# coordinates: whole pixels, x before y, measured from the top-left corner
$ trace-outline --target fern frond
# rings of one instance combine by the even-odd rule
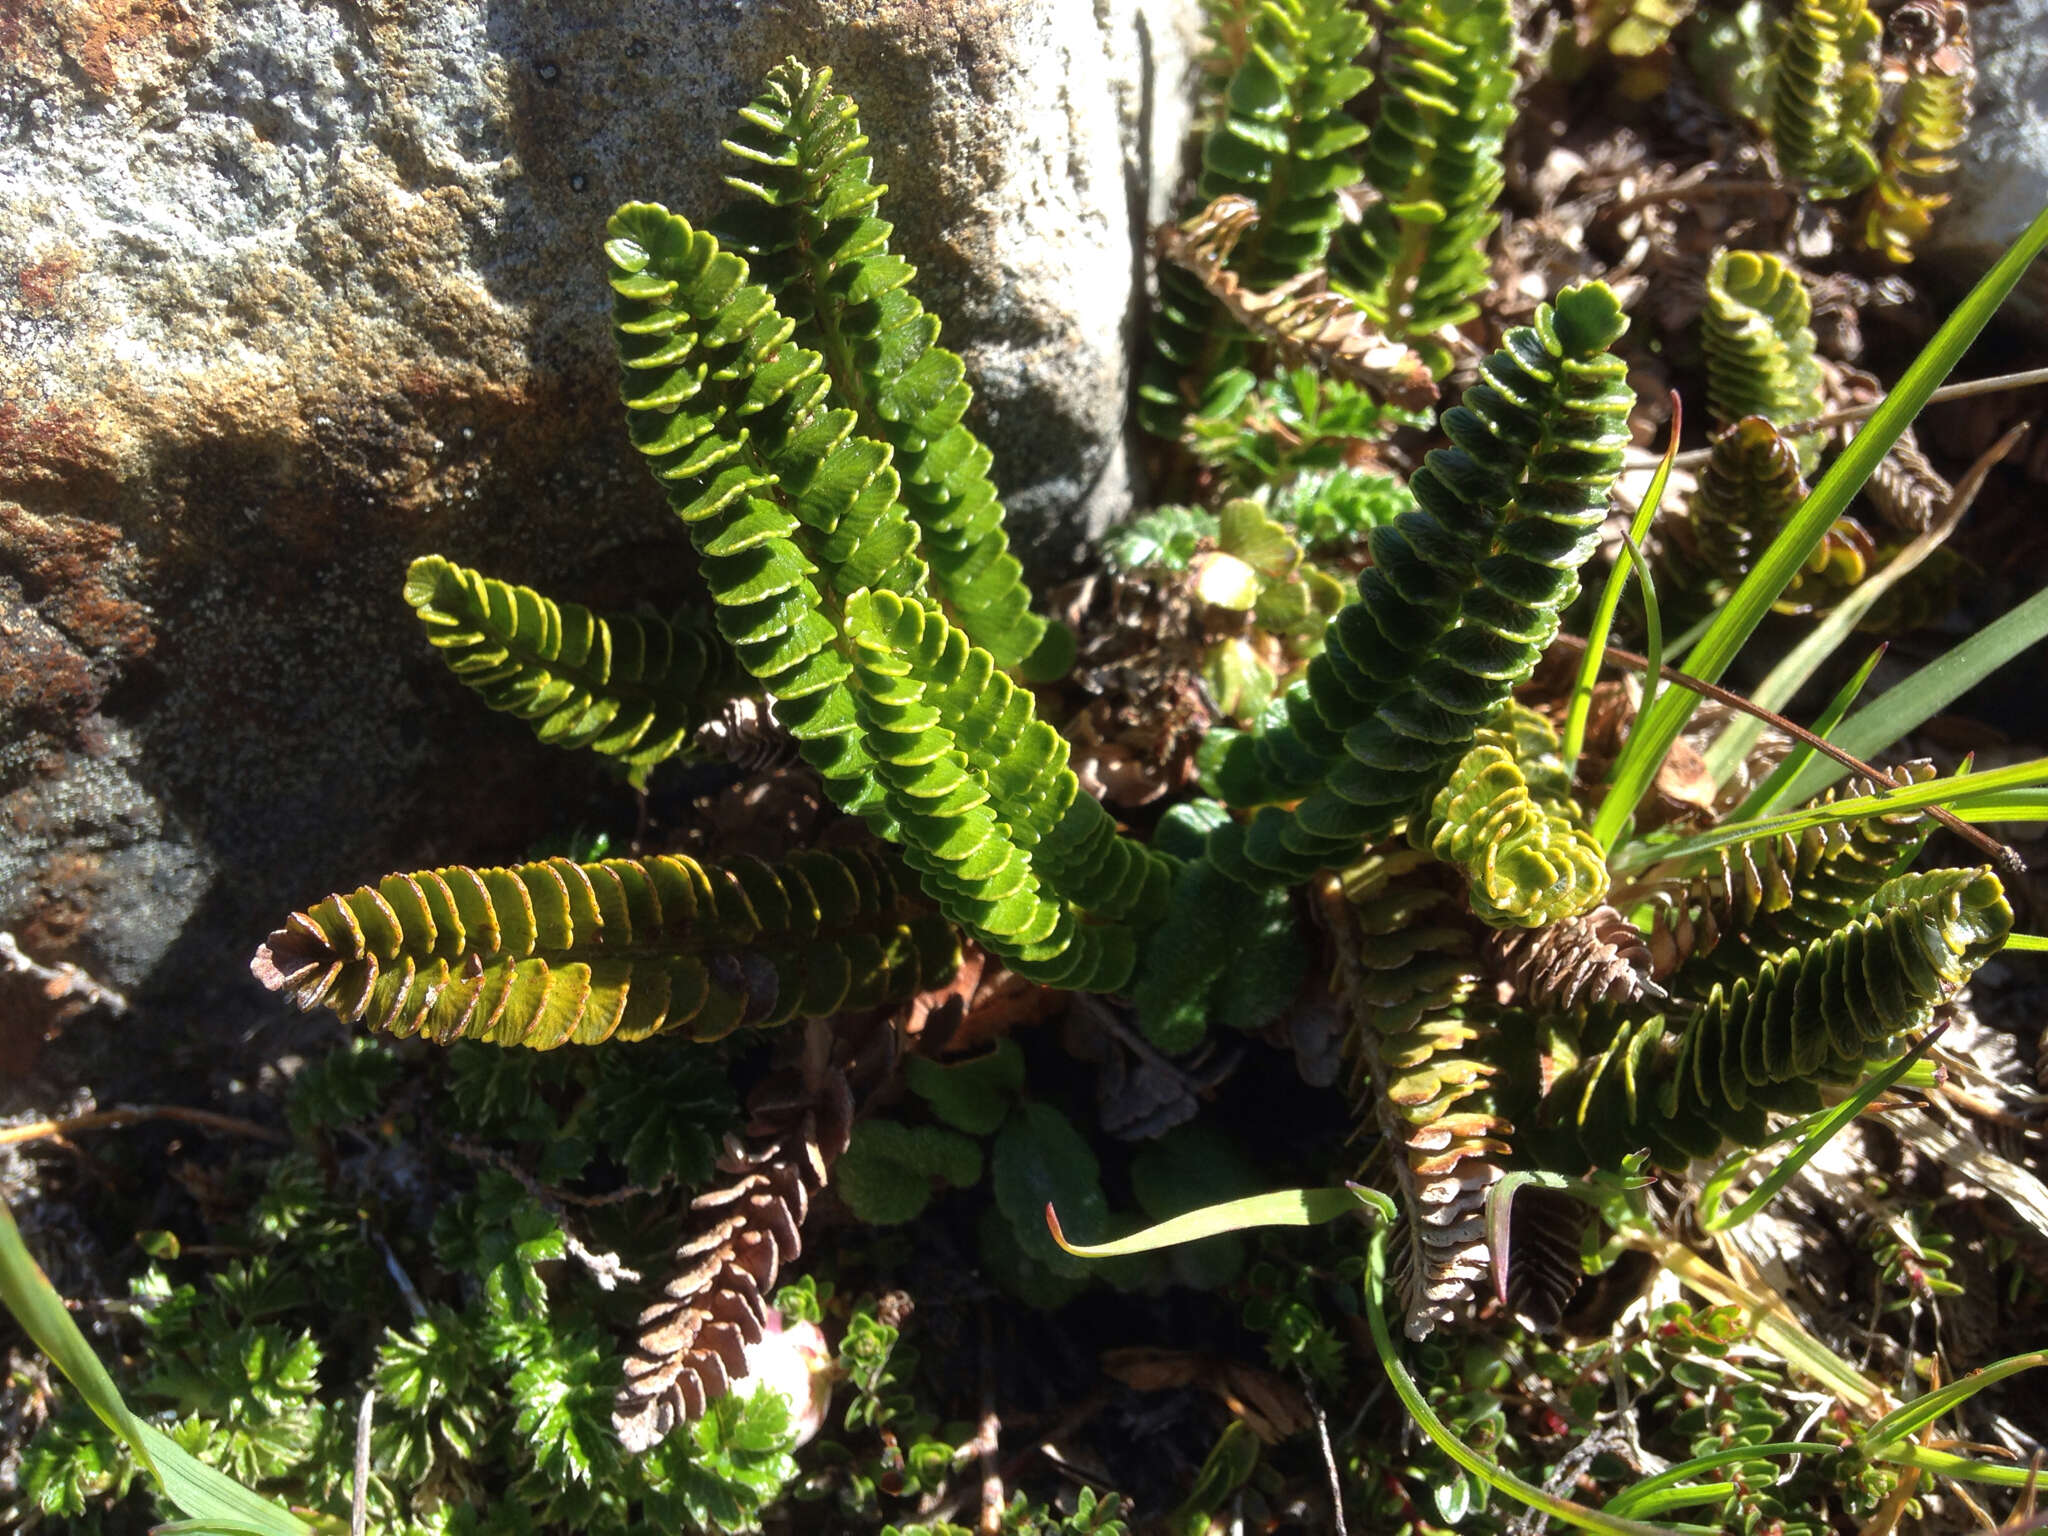
[[[1473,915],[1495,928],[1533,928],[1574,919],[1603,901],[1609,882],[1605,851],[1586,829],[1568,792],[1538,795],[1524,769],[1547,759],[1555,778],[1563,778],[1557,736],[1539,714],[1511,702],[1503,713],[1511,717],[1481,731],[1432,802],[1428,815],[1411,830],[1411,840],[1465,875]]]
[[[1776,254],[1726,249],[1717,255],[1708,274],[1703,322],[1703,344],[1708,366],[1708,406],[1718,420],[1730,424],[1752,415],[1785,426],[1822,415],[1825,397],[1811,326],[1811,300],[1799,275]],[[1812,433],[1796,440],[1801,472],[1809,472],[1816,466],[1824,438]]]
[[[1864,243],[1896,263],[1910,262],[1915,249],[1931,232],[1935,213],[1950,200],[1938,184],[1958,167],[1955,153],[1967,139],[1975,72],[1966,11],[1961,4],[1908,5],[1893,14],[1893,34],[1907,33],[1906,77],[1897,96],[1894,124],[1883,145],[1877,175],[1868,192],[1864,208]]]
[[[1865,0],[1794,0],[1773,57],[1769,99],[1770,133],[1783,172],[1821,199],[1844,197],[1864,188],[1879,169],[1868,142],[1878,117],[1882,93],[1877,71],[1882,29]]]
[[[1435,402],[1439,394],[1432,374],[1416,352],[1384,335],[1361,308],[1342,295],[1295,282],[1264,293],[1252,290],[1225,265],[1235,244],[1260,220],[1258,206],[1245,197],[1231,195],[1217,199],[1180,226],[1169,227],[1161,237],[1161,256],[1195,275],[1226,314],[1250,334],[1274,346],[1285,364],[1313,363],[1320,372],[1367,385],[1394,404],[1419,410]]]
[[[796,327],[795,340],[819,353],[839,397],[856,411],[856,431],[892,446],[902,500],[921,531],[933,589],[971,639],[1007,667],[1020,663],[1043,639],[1046,621],[1030,612],[1031,595],[1004,529],[1004,511],[989,475],[991,453],[962,422],[974,396],[958,355],[936,344],[941,326],[909,289],[917,269],[888,249],[894,226],[877,212],[884,187],[874,184],[854,101],[830,90],[831,70],[811,71],[792,58],[769,72],[763,92],[741,112],[742,128],[724,147],[747,167],[726,181],[745,197],[713,223],[713,233],[747,260]]]
[[[1251,10],[1223,97],[1221,116],[1205,137],[1197,195],[1204,204],[1229,194],[1249,199],[1260,211],[1260,222],[1236,250],[1232,267],[1248,290],[1272,290],[1321,266],[1343,216],[1337,193],[1357,178],[1351,152],[1367,133],[1343,108],[1371,82],[1371,73],[1357,62],[1371,40],[1371,21],[1345,0],[1263,0]],[[1140,422],[1150,433],[1171,439],[1216,375],[1243,363],[1244,336],[1193,278],[1169,266],[1161,271],[1159,305],[1153,324],[1154,356],[1143,371],[1138,392]]]
[[[1406,1223],[1397,1268],[1411,1339],[1471,1319],[1489,1268],[1484,1212],[1487,1193],[1502,1175],[1512,1129],[1494,1103],[1490,1062],[1497,1014],[1472,935],[1458,916],[1456,895],[1430,880],[1422,853],[1404,850],[1372,856],[1344,873],[1333,922],[1348,1013],[1358,1120],[1375,1122],[1388,1146]]]
[[[1584,1027],[1553,1015],[1509,1077],[1524,1149],[1544,1160],[1584,1158],[1608,1165],[1634,1147],[1648,1146],[1660,1165],[1682,1169],[1692,1158],[1712,1156],[1727,1142],[1756,1146],[1768,1136],[1768,1111],[1803,1113],[1819,1107],[1816,1080],[1851,1081],[1901,1033],[1922,1027],[2004,941],[2014,921],[1998,880],[1988,869],[1955,869],[1900,876],[1877,889],[1863,914],[1793,950],[1762,960],[1728,986],[1717,983],[1675,1032],[1669,1015],[1600,1009]]]
[[[1017,688],[939,612],[889,592],[855,593],[845,606],[845,630],[853,646],[858,717],[876,757],[887,808],[901,830],[906,858],[940,908],[1028,979],[1077,990],[1118,990],[1128,981],[1137,954],[1132,922],[1162,916],[1171,886],[1167,862],[1121,835],[1100,803],[1079,788],[1064,738],[1036,718],[1030,692]]]
[[[739,680],[724,647],[705,635],[649,617],[596,613],[576,603],[558,604],[528,588],[513,586],[436,556],[427,556],[409,566],[404,595],[452,672],[493,708],[529,721],[542,742],[563,747],[589,747],[642,772],[686,747],[714,690]]]
[[[1222,779],[1238,804],[1300,799],[1292,811],[1267,804],[1244,831],[1224,827],[1211,837],[1211,858],[1247,882],[1304,878],[1320,867],[1343,865],[1405,815],[1418,814],[1446,781],[1485,721],[1532,670],[1577,588],[1577,568],[1591,553],[1627,437],[1628,391],[1621,362],[1608,351],[1627,324],[1610,289],[1594,284],[1566,290],[1481,365],[1481,380],[1441,420],[1453,446],[1432,451],[1410,485],[1418,508],[1371,532],[1372,567],[1359,577],[1358,595],[1327,627],[1323,651],[1254,732],[1232,742]]]
[[[1880,816],[1820,824],[1797,834],[1781,834],[1717,851],[1715,869],[1656,895],[1649,940],[1658,977],[1669,977],[1685,965],[1685,978],[1727,979],[1751,966],[1755,957],[1820,939],[1867,910],[1877,890],[1914,859],[1931,826],[1923,812],[1911,809]],[[1881,792],[1873,781],[1860,775],[1824,793],[1814,804]],[[1899,783],[1924,783],[1936,776],[1932,762],[1919,759],[1891,771]]]
[[[812,575],[839,597],[873,586],[922,595],[927,581],[915,526],[901,507],[888,445],[853,434],[853,412],[830,406],[820,355],[791,341],[793,326],[749,275],[747,263],[657,204],[627,204],[609,222],[615,325],[631,439],[688,529],[717,609],[716,624],[747,670],[775,699],[776,713],[843,808],[866,817],[879,835],[892,835],[868,753],[859,743],[847,679],[851,668]]]
[[[1487,242],[1499,220],[1495,207],[1504,181],[1502,147],[1514,113],[1516,29],[1510,0],[1396,0],[1387,32],[1384,95],[1365,151],[1365,179],[1381,194],[1357,224],[1342,230],[1332,248],[1332,272],[1393,335],[1416,340],[1440,378],[1452,363],[1451,353],[1432,335],[1477,315],[1476,296],[1492,284]]]
[[[1693,547],[1713,579],[1729,589],[1740,583],[1807,496],[1807,485],[1800,473],[1799,448],[1761,416],[1747,416],[1716,437],[1696,491],[1685,508]],[[1866,576],[1876,560],[1876,543],[1857,520],[1843,516],[1829,529],[1773,607],[1780,613],[1797,614],[1830,607]]]
[[[1670,42],[1672,32],[1690,16],[1698,0],[1625,0],[1619,16],[1605,36],[1609,50],[1618,57],[1643,58],[1655,53]]]
[[[886,860],[857,850],[801,851],[777,866],[747,858],[710,866],[679,856],[578,864],[559,858],[507,868],[450,867],[389,876],[296,913],[259,950],[250,968],[266,988],[287,993],[303,1010],[324,1004],[348,1022],[446,1044],[462,1038],[543,1049],[684,1030],[697,1039],[906,998],[949,977],[959,960],[951,927],[916,903]]]

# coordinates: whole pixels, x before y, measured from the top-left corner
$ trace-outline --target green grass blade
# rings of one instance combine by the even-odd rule
[[[2036,1489],[2040,1481],[2040,1471],[2031,1467],[2007,1465],[1964,1457],[1918,1445],[1893,1446],[1878,1454],[1877,1459],[1897,1465],[1911,1466],[1944,1477],[2023,1489]]]
[[[1190,1211],[1116,1241],[1091,1245],[1075,1245],[1065,1239],[1053,1205],[1047,1203],[1046,1222],[1055,1243],[1071,1256],[1093,1259],[1137,1254],[1260,1227],[1320,1225],[1360,1210],[1365,1203],[1359,1191],[1347,1186],[1293,1189],[1245,1197]]]
[[[2008,936],[2004,948],[2011,951],[2034,952],[2048,952],[2048,935],[2024,934],[2015,933]]]
[[[76,1389],[90,1408],[126,1441],[141,1464],[160,1484],[165,1497],[188,1517],[181,1528],[211,1536],[313,1536],[312,1528],[275,1504],[197,1460],[127,1407],[110,1375],[72,1319],[60,1295],[33,1260],[4,1200],[0,1200],[0,1301]]]
[[[1852,440],[1744,580],[1684,662],[1686,671],[1706,681],[1718,681],[1759,623],[1898,438],[1987,323],[2016,282],[2048,242],[2048,209],[2044,209],[1949,317],[1888,396],[1867,427]],[[1604,847],[1612,847],[1696,707],[1697,697],[1686,690],[1670,689],[1645,716],[1612,769],[1609,789],[1593,831]]]
[[[2048,790],[2017,789],[1983,796],[1969,796],[1952,805],[1951,810],[1959,817],[1970,822],[2030,822],[2048,820]]]
[[[1631,521],[1626,547],[1611,569],[1586,638],[1586,646],[1572,694],[1564,730],[1562,754],[1567,776],[1574,776],[1582,748],[1594,690],[1613,623],[1630,574],[1640,568],[1647,577],[1648,567],[1641,560],[1639,544],[1646,536],[1663,499],[1676,456],[1682,419],[1682,401],[1673,391],[1669,442],[1641,503]],[[1654,668],[1646,686],[1654,686],[1657,677]],[[1653,601],[1646,585],[1646,602]]]
[[[1783,793],[1816,755],[1816,749],[1808,743],[1797,742],[1784,759],[1751,793],[1730,817],[1737,820],[1769,813],[1785,800]],[[1879,644],[1847,683],[1835,696],[1811,727],[1813,734],[1827,741],[1859,696],[1888,647]]]
[[[1835,1455],[1840,1447],[1816,1442],[1793,1441],[1731,1447],[1694,1458],[1632,1484],[1608,1500],[1602,1511],[1617,1516],[1652,1515],[1682,1505],[1661,1498],[1668,1493],[1706,1495],[1709,1488],[1680,1488],[1687,1479],[1723,1466],[1779,1455]],[[1710,1488],[1732,1491],[1734,1484],[1714,1484]],[[1685,1503],[1704,1502],[1702,1497],[1691,1497]]]
[[[1867,1431],[1862,1443],[1867,1454],[1880,1455],[1896,1442],[1919,1432],[1987,1387],[2016,1374],[2048,1364],[2048,1349],[2006,1358],[1979,1369],[1954,1382],[1911,1401],[1883,1417]]]
[[[1831,740],[1848,753],[1869,760],[2048,634],[2048,587],[1847,717]],[[1828,759],[1810,763],[1781,799],[1793,802],[1806,800],[1846,775],[1847,770]]]

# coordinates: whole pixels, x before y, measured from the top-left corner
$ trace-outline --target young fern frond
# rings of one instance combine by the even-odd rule
[[[1753,415],[1782,426],[1817,417],[1824,411],[1824,385],[1815,353],[1810,299],[1799,275],[1776,254],[1726,249],[1717,255],[1707,277],[1702,344],[1708,364],[1708,406],[1715,419],[1729,424]],[[1816,465],[1824,439],[1816,433],[1796,439],[1801,473],[1810,473]]]
[[[528,588],[512,586],[434,555],[412,562],[403,593],[452,672],[493,708],[529,721],[541,742],[590,749],[616,758],[639,775],[683,749],[716,692],[741,680],[727,650],[717,639],[651,617],[595,613],[579,604],[555,602]]]
[[[265,987],[287,993],[303,1010],[325,1004],[348,1022],[444,1044],[463,1039],[541,1049],[682,1030],[699,1039],[903,999],[950,976],[959,959],[952,928],[916,900],[887,860],[856,850],[810,851],[773,866],[750,858],[709,866],[681,856],[578,864],[560,858],[508,868],[451,867],[392,875],[292,915],[258,952],[251,969]]]
[[[1955,154],[1967,137],[1975,72],[1966,9],[1959,4],[1903,6],[1892,18],[1893,34],[1907,34],[1906,76],[1897,97],[1893,127],[1884,142],[1877,175],[1864,204],[1864,243],[1898,264],[1911,261],[1916,246],[1930,235],[1935,213],[1950,200],[1938,184],[1958,167]]]
[[[1410,339],[1423,351],[1438,377],[1449,371],[1453,356],[1434,334],[1477,315],[1476,296],[1491,284],[1486,242],[1499,221],[1495,206],[1505,178],[1501,151],[1514,111],[1516,28],[1509,0],[1397,0],[1390,19],[1383,102],[1365,150],[1365,179],[1381,194],[1358,223],[1340,232],[1332,251],[1332,272],[1394,336]]]
[[[941,326],[908,288],[916,269],[888,249],[894,226],[877,213],[884,188],[870,181],[871,161],[851,98],[830,92],[831,70],[810,70],[793,59],[769,72],[763,92],[741,113],[742,129],[724,146],[747,166],[727,182],[745,196],[710,226],[724,246],[741,254],[795,325],[796,342],[819,353],[838,398],[855,410],[857,432],[892,446],[902,501],[921,531],[933,590],[971,639],[1007,667],[1019,664],[1043,639],[1046,621],[1030,612],[1031,595],[1017,558],[1009,552],[1003,508],[988,474],[992,455],[962,422],[974,396],[959,356],[936,344]]]
[[[1117,833],[1114,822],[1069,769],[1066,740],[1035,717],[1030,695],[993,670],[992,661],[935,610],[888,592],[856,593],[845,606],[845,625],[854,653],[856,710],[909,862],[941,909],[1027,978],[1075,990],[1118,990],[1128,981],[1137,955],[1133,921],[1147,924],[1164,914],[1172,873],[1166,860]]]
[[[1717,436],[1697,487],[1686,508],[1690,544],[1704,573],[1676,570],[1682,587],[1686,577],[1704,574],[1706,580],[1691,585],[1731,588],[1739,584],[1806,497],[1808,488],[1800,472],[1798,447],[1762,417],[1748,415]],[[1781,613],[1804,613],[1831,606],[1866,576],[1876,558],[1875,541],[1856,519],[1843,517],[1834,524],[1773,607]]]
[[[1883,99],[1877,68],[1883,29],[1865,0],[1794,0],[1773,57],[1769,95],[1770,133],[1783,173],[1821,200],[1847,196],[1865,188],[1879,172],[1869,142]]]
[[[836,601],[869,586],[923,595],[927,571],[917,551],[918,532],[897,499],[898,481],[887,445],[853,434],[854,412],[830,405],[820,356],[790,340],[793,328],[762,287],[749,283],[747,263],[657,204],[626,204],[609,222],[615,326],[631,438],[690,534],[717,609],[716,624],[747,670],[775,699],[778,717],[844,809],[864,816],[879,835],[892,835],[871,757],[860,743],[847,679],[851,669],[813,574]]]
[[[1502,1033],[1519,1041],[1507,1076],[1522,1151],[1547,1165],[1585,1159],[1607,1166],[1633,1148],[1647,1146],[1661,1165],[1682,1169],[1691,1158],[1713,1155],[1728,1141],[1757,1145],[1768,1136],[1767,1111],[1806,1112],[1819,1106],[1814,1079],[1852,1080],[1902,1032],[1922,1027],[2004,941],[2014,921],[1997,878],[1987,869],[1955,869],[1900,876],[1872,891],[1865,910],[1792,949],[1759,959],[1730,984],[1715,983],[1689,1015],[1602,1008],[1583,1024],[1553,1015],[1534,1031]]]
[[[1260,0],[1247,19],[1237,63],[1224,90],[1221,116],[1205,137],[1197,195],[1204,205],[1229,194],[1246,198],[1259,209],[1259,222],[1234,253],[1232,267],[1247,289],[1269,291],[1321,267],[1343,215],[1337,193],[1357,178],[1352,152],[1367,131],[1343,110],[1371,82],[1371,73],[1357,62],[1371,40],[1371,22],[1347,0]],[[1160,299],[1153,326],[1154,356],[1141,375],[1138,410],[1142,426],[1159,437],[1177,438],[1184,415],[1205,396],[1211,380],[1244,360],[1243,334],[1192,275],[1170,265],[1160,270]]]
[[[1601,903],[1610,884],[1604,851],[1585,828],[1563,777],[1558,738],[1541,715],[1511,702],[1496,722],[1481,730],[1424,817],[1410,831],[1411,840],[1466,876],[1473,915],[1495,928],[1532,928],[1571,920]]]
[[[1629,401],[1623,366],[1608,350],[1627,325],[1613,293],[1598,283],[1565,290],[1481,365],[1481,379],[1441,421],[1452,447],[1432,451],[1410,485],[1419,508],[1371,532],[1372,565],[1359,579],[1357,596],[1326,629],[1323,651],[1254,732],[1230,742],[1218,780],[1235,804],[1264,805],[1247,828],[1221,827],[1210,839],[1210,857],[1249,884],[1304,878],[1321,868],[1343,866],[1402,817],[1420,813],[1444,784],[1488,717],[1532,671],[1577,589],[1577,568],[1590,556],[1625,444]],[[1300,799],[1292,810],[1265,802]]]
[[[1376,854],[1344,872],[1341,900],[1328,903],[1350,1021],[1349,1041],[1359,1122],[1375,1124],[1385,1139],[1406,1221],[1398,1272],[1411,1339],[1470,1320],[1490,1267],[1485,1232],[1485,1196],[1503,1174],[1512,1128],[1497,1108],[1493,1095],[1496,1007],[1475,937],[1457,910],[1457,895],[1430,877],[1425,854],[1404,850]]]

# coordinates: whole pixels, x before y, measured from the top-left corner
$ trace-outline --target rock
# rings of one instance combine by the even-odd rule
[[[674,600],[689,589],[687,549],[626,446],[615,398],[598,243],[607,213],[626,198],[655,198],[701,220],[725,201],[719,140],[771,64],[796,52],[859,99],[900,248],[923,269],[919,291],[967,362],[1020,545],[1052,567],[1130,505],[1125,352],[1149,224],[1163,217],[1185,128],[1196,0],[803,0],[584,4],[265,0],[21,0],[0,14],[0,736],[0,918],[40,960],[72,959],[218,1040],[273,1010],[242,969],[263,932],[291,908],[394,867],[513,858],[597,798],[600,818],[630,804],[603,770],[489,714],[437,667],[398,595],[405,561],[429,549],[592,604]]]
[[[1952,183],[1952,203],[1938,212],[1927,254],[1963,281],[1981,277],[2048,202],[2048,0],[2012,0],[2003,4],[1970,9],[1978,78],[1973,96],[1974,116]],[[2048,264],[2037,261],[2008,301],[2004,313],[2048,336]]]

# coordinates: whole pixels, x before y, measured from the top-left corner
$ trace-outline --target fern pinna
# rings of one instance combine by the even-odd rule
[[[855,850],[798,852],[780,866],[749,859],[708,866],[678,855],[580,864],[559,858],[508,868],[452,867],[392,875],[294,914],[261,948],[252,967],[258,979],[308,1009],[325,1004],[348,1022],[444,1044],[463,1038],[540,1049],[681,1030],[698,1039],[900,999],[945,980],[958,963],[958,945],[949,926],[913,897],[888,860]]]
[[[1610,289],[1593,284],[1566,290],[1481,365],[1481,379],[1441,421],[1452,447],[1432,451],[1410,485],[1419,508],[1371,532],[1372,565],[1359,579],[1357,597],[1330,623],[1322,652],[1255,731],[1223,749],[1219,785],[1236,804],[1261,806],[1248,827],[1223,827],[1210,838],[1211,858],[1253,884],[1304,878],[1325,867],[1340,867],[1440,791],[1488,718],[1533,669],[1577,588],[1577,569],[1592,552],[1610,484],[1621,466],[1631,396],[1611,347],[1627,324]]]
[[[937,345],[940,325],[908,288],[917,270],[888,249],[893,226],[877,214],[884,187],[874,185],[854,102],[830,91],[831,70],[812,71],[793,59],[770,71],[763,92],[741,112],[742,128],[724,147],[747,167],[727,182],[745,196],[710,226],[724,246],[744,256],[795,328],[796,341],[819,353],[838,399],[853,408],[859,432],[892,446],[902,501],[921,531],[933,590],[970,638],[1008,668],[1021,662],[1039,645],[1047,626],[1030,611],[1031,595],[1008,544],[1002,506],[988,474],[992,455],[962,422],[973,397],[959,356]]]
[[[1883,143],[1878,171],[1864,203],[1864,243],[1896,263],[1907,263],[1931,231],[1935,214],[1949,199],[1939,184],[1958,167],[1955,154],[1966,138],[1972,113],[1971,94],[1975,73],[1967,9],[1955,0],[1913,0],[1894,11],[1886,24],[1891,37],[1899,43],[1905,76],[1895,103],[1893,124]]]
[[[1771,62],[1768,127],[1783,171],[1789,179],[1805,185],[1813,196],[1825,199],[1847,196],[1870,184],[1879,169],[1869,144],[1883,102],[1878,70],[1882,28],[1866,0],[1794,0]]]

